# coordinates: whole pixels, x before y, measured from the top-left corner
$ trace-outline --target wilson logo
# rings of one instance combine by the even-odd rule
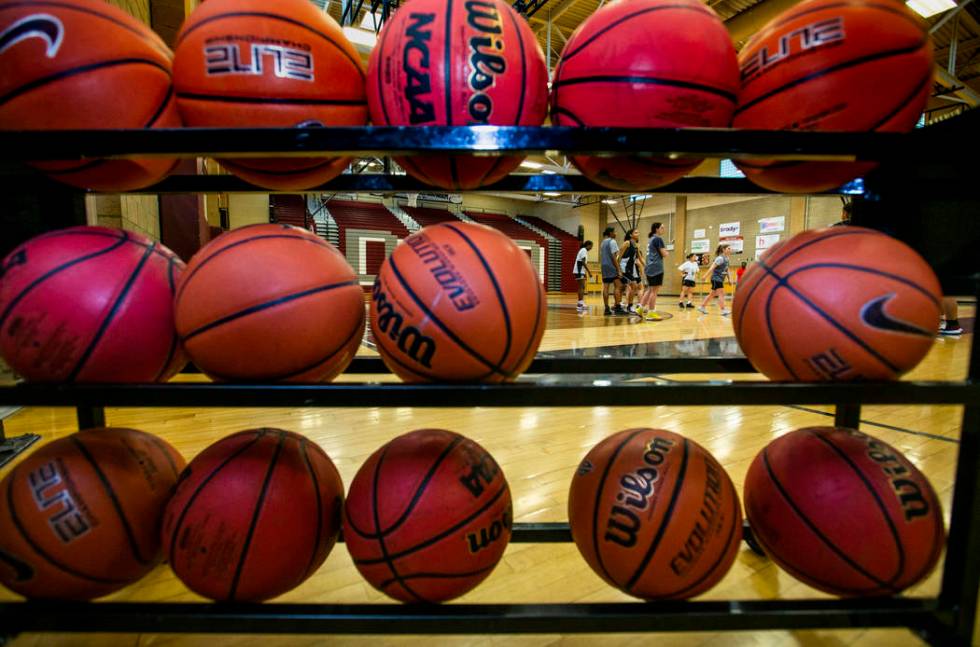
[[[497,8],[493,3],[480,0],[471,0],[465,4],[468,25],[482,34],[469,38],[471,74],[468,79],[468,84],[473,93],[468,102],[468,112],[473,124],[487,124],[493,109],[492,99],[484,92],[495,84],[496,76],[506,72],[506,60],[498,54],[504,50],[504,43],[500,36],[502,32],[502,22]]]
[[[422,334],[415,326],[405,325],[404,317],[396,308],[395,302],[391,301],[382,289],[380,280],[376,280],[373,287],[372,296],[377,312],[376,329],[375,334],[386,334],[391,340],[396,342],[398,349],[413,361],[431,369],[431,362],[436,349],[435,341],[429,337]]]
[[[613,505],[608,516],[605,540],[630,548],[636,544],[640,523],[640,513],[645,512],[648,506],[649,498],[655,494],[654,484],[659,480],[663,462],[675,444],[672,440],[657,437],[650,441],[643,456],[643,465],[632,472],[622,476],[619,483],[620,489],[615,498],[621,505]]]

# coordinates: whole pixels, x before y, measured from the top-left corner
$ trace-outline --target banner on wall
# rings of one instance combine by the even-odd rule
[[[744,247],[744,240],[742,236],[727,236],[719,239],[719,244],[724,245],[729,245],[731,248],[733,253],[738,254],[743,253]]]
[[[691,253],[704,253],[710,251],[710,240],[706,239],[702,239],[698,240],[692,240],[691,249]]]
[[[759,251],[767,249],[777,243],[780,238],[780,234],[768,234],[766,235],[760,235],[756,237],[756,250]]]
[[[738,222],[721,223],[719,227],[719,236],[722,238],[736,236],[740,236],[740,221]]]
[[[693,235],[693,239],[706,239],[706,229],[694,229]]]
[[[760,234],[766,234],[776,232],[781,232],[785,230],[785,216],[779,216],[777,217],[763,218],[758,220]]]

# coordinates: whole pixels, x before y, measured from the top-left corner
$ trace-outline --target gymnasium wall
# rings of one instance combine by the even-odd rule
[[[269,194],[248,194],[228,194],[228,207],[230,228],[234,229],[252,224],[263,223],[269,223]]]

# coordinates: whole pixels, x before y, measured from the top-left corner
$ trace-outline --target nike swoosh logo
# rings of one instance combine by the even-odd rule
[[[62,23],[57,17],[47,14],[33,14],[15,22],[0,32],[0,53],[2,53],[17,43],[30,38],[40,38],[47,43],[45,51],[47,58],[52,58],[56,55],[64,37],[64,28]]]
[[[886,313],[884,309],[886,304],[895,297],[896,293],[891,293],[869,301],[862,307],[860,315],[862,320],[871,327],[892,332],[896,332],[932,338],[935,336],[934,332],[895,318]]]
[[[19,582],[27,581],[33,578],[35,574],[34,569],[28,564],[18,559],[2,550],[0,550],[0,561],[9,565],[13,570],[15,574],[14,581]]]

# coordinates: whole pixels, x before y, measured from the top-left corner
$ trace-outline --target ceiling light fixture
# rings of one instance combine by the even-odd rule
[[[923,17],[927,18],[954,8],[958,5],[952,0],[910,0],[907,3],[908,7]]]

